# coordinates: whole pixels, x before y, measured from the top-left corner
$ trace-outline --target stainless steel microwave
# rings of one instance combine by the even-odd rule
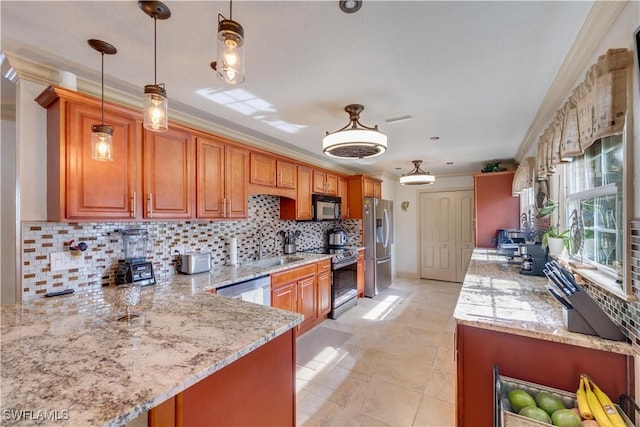
[[[341,197],[336,197],[316,194],[312,194],[312,198],[313,220],[319,221],[324,220],[336,220],[341,219]]]

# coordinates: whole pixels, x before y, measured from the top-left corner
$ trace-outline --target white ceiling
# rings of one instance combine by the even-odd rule
[[[210,1],[165,1],[172,13],[170,20],[158,21],[158,82],[165,82],[171,108],[320,159],[323,135],[346,125],[349,120],[343,106],[354,102],[366,106],[360,121],[367,126],[377,125],[389,138],[389,150],[381,156],[370,159],[337,161],[342,167],[372,173],[406,174],[411,168],[411,159],[423,159],[423,168],[439,176],[479,171],[485,161],[514,158],[594,2],[590,1],[365,1],[359,12],[347,15],[339,10],[337,1],[234,1],[232,17],[244,27],[246,43],[246,81],[240,86],[230,86],[217,79],[209,64],[215,59],[217,19],[218,12],[229,18],[229,2]],[[117,55],[105,57],[106,85],[135,95],[153,81],[153,20],[140,10],[136,1],[113,2],[1,1],[2,50],[10,55],[31,58],[44,65],[76,73],[81,78],[99,81],[100,55],[87,44],[87,39],[96,38],[112,43],[118,50]],[[235,90],[262,103],[263,109],[246,115],[213,101],[211,96]],[[409,113],[414,120],[390,124],[384,119]],[[282,131],[281,124],[297,126],[295,133]],[[431,136],[440,136],[440,141],[430,141]]]

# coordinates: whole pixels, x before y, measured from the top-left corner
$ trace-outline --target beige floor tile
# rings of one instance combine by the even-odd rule
[[[387,353],[378,358],[373,371],[372,377],[380,379],[407,388],[422,392],[424,388],[432,370],[430,364],[420,363],[410,359],[393,355]]]
[[[429,396],[424,395],[421,401],[420,406],[413,425],[415,427],[451,427],[455,425],[454,410],[454,404]]]
[[[423,395],[419,392],[384,381],[376,378],[372,378],[363,402],[362,411],[372,417],[388,424],[395,426],[410,426],[417,412],[419,403]]]
[[[343,352],[336,365],[367,375],[371,375],[373,373],[374,367],[378,357],[383,353],[378,350],[362,347],[358,345],[350,343],[348,343],[342,348]]]

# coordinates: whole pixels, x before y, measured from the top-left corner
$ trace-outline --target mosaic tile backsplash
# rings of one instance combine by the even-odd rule
[[[114,283],[118,260],[124,257],[123,246],[119,231],[128,228],[140,228],[148,231],[150,243],[146,258],[152,262],[157,280],[176,274],[179,269],[179,249],[182,253],[195,252],[212,252],[212,266],[228,264],[228,239],[235,237],[238,241],[238,260],[240,264],[257,260],[260,235],[260,231],[264,226],[263,243],[264,257],[282,255],[283,240],[279,232],[300,230],[301,234],[296,241],[298,251],[326,245],[326,231],[335,226],[335,222],[286,221],[279,219],[279,196],[260,195],[249,197],[248,220],[232,221],[141,222],[137,223],[111,222],[63,223],[41,222],[22,222],[22,300],[39,297],[47,292],[65,289],[78,289],[98,283],[105,285]],[[56,271],[50,271],[50,253],[66,251],[69,240],[74,240],[74,245],[84,241],[89,247],[83,254],[90,267]],[[361,220],[344,220],[339,223],[347,231],[349,238],[348,245],[361,247]]]

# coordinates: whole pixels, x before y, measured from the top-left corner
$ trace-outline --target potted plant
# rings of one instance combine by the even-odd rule
[[[569,249],[569,238],[570,230],[560,231],[559,219],[557,225],[552,225],[549,230],[542,235],[542,243],[541,247],[545,248],[549,247],[549,254],[552,256],[559,256],[565,248]],[[549,201],[545,206],[538,211],[538,217],[543,217],[551,214],[557,207],[557,203],[553,201]]]

